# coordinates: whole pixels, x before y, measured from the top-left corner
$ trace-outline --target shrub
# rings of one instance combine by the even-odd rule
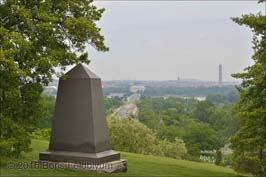
[[[215,163],[216,165],[220,165],[222,161],[222,154],[220,150],[217,150],[216,153],[216,158]]]
[[[46,140],[50,140],[51,130],[50,128],[45,128],[47,129],[39,129],[33,132],[32,131],[31,138],[36,139]]]
[[[108,118],[109,133],[110,139],[111,144],[115,150],[135,153],[155,155],[158,156],[164,156],[179,159],[184,158],[184,156],[187,152],[184,141],[177,138],[172,142],[165,140],[159,140],[153,131],[143,124],[136,120],[131,118],[121,118],[123,119],[115,118]]]
[[[184,144],[183,140],[176,138],[174,142],[170,142],[166,140],[163,140],[159,142],[159,146],[162,151],[164,156],[172,158],[181,159],[183,159],[186,153],[187,153],[187,148],[186,150],[185,143]]]
[[[144,154],[162,155],[162,153],[156,144],[157,140],[155,134],[148,128],[143,124],[131,118],[121,118],[123,119],[115,118],[108,118],[109,134],[110,138],[110,142],[112,146],[115,150],[122,151]]]
[[[229,155],[223,155],[223,157],[222,164],[220,165],[228,167],[232,167],[233,163],[233,155],[231,154],[227,154]]]
[[[3,157],[11,157],[11,156],[15,157],[19,157],[23,151],[25,152],[30,150],[29,146],[30,142],[30,138],[29,138],[28,134],[23,127],[16,124],[15,123],[12,119],[6,117],[1,114],[0,115],[0,123],[1,127],[0,140],[0,156]]]

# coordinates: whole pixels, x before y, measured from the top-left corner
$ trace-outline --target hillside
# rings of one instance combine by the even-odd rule
[[[103,173],[99,174],[87,172],[73,171],[69,170],[37,169],[28,169],[24,170],[18,169],[7,169],[7,167],[1,167],[1,176],[167,176],[206,177],[240,177],[241,175],[236,174],[232,169],[221,167],[216,166],[211,164],[194,162],[182,160],[178,160],[167,158],[136,154],[130,153],[122,152],[122,158],[128,160],[128,173],[112,174],[105,174]],[[23,154],[23,158],[19,161],[25,162],[29,162],[34,159],[38,159],[38,153],[47,149],[48,145],[48,141],[36,140],[32,140],[32,151],[29,153]],[[7,160],[10,161],[15,161],[13,160]],[[15,162],[19,162],[18,160]]]

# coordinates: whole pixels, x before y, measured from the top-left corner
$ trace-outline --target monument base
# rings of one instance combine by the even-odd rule
[[[82,171],[95,172],[118,173],[116,172],[127,172],[127,160],[121,159],[120,160],[109,162],[101,164],[91,164],[77,163],[61,162],[57,162],[40,160],[32,161],[32,166],[33,164],[35,168],[54,169],[66,169]]]
[[[120,160],[120,153],[117,152],[112,150],[107,150],[109,151],[105,151],[97,153],[87,153],[81,152],[61,151],[48,151],[39,153],[39,160],[43,161],[62,162],[77,163],[96,164],[101,164],[114,161]]]

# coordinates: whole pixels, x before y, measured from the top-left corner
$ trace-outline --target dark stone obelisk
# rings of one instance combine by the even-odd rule
[[[42,152],[38,155],[40,160],[57,162],[86,163],[98,164],[120,160],[120,154],[112,150],[109,143],[108,129],[104,109],[104,103],[101,82],[100,78],[92,72],[83,64],[79,64],[66,74],[66,78],[60,78],[59,83],[55,111],[55,115],[52,124],[52,131],[48,152]]]

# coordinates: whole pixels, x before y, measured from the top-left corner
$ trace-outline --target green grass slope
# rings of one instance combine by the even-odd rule
[[[178,160],[167,158],[136,154],[131,153],[121,152],[122,158],[128,160],[128,173],[119,173],[111,174],[103,173],[87,172],[77,171],[58,169],[8,169],[6,165],[1,167],[1,176],[139,176],[143,177],[154,176],[166,176],[189,177],[233,177],[242,176],[235,173],[232,169],[216,166],[211,164],[194,162],[182,160]],[[32,140],[32,152],[24,154],[22,159],[18,160],[8,160],[16,163],[21,162],[30,162],[31,160],[38,159],[38,153],[47,149],[48,145],[48,141],[36,140]]]

